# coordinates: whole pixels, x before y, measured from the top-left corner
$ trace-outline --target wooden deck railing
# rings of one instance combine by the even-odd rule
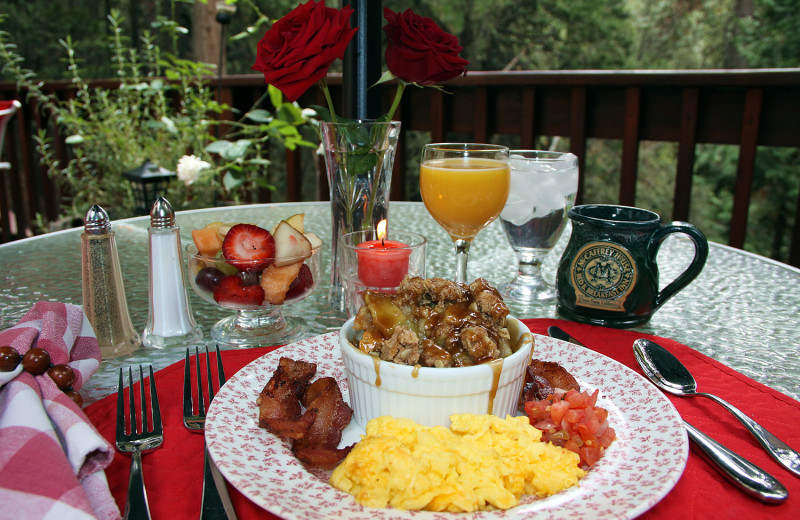
[[[639,161],[639,146],[642,141],[677,142],[677,152],[672,215],[664,215],[665,219],[689,220],[696,145],[703,143],[733,145],[739,148],[737,177],[729,228],[728,245],[744,248],[757,149],[762,146],[800,148],[800,69],[680,71],[601,71],[473,72],[448,84],[448,94],[434,89],[408,89],[395,119],[402,120],[404,131],[429,131],[431,141],[463,140],[486,141],[497,135],[517,136],[521,148],[533,147],[536,136],[560,136],[568,139],[570,150],[579,157],[581,171],[578,200],[583,199],[587,146],[587,140],[595,138],[622,140],[618,203],[635,206]],[[24,106],[9,128],[3,158],[13,164],[7,179],[0,182],[0,203],[2,207],[2,241],[12,239],[8,224],[8,211],[14,212],[20,230],[38,213],[45,218],[55,218],[58,193],[51,180],[46,178],[37,163],[31,136],[46,123],[32,106],[26,104],[12,83],[0,83],[0,99],[20,98]],[[264,91],[261,75],[226,76],[220,81],[222,100],[245,111]],[[309,200],[327,192],[325,182],[313,193],[301,193],[303,166],[300,153],[287,153],[287,186],[284,200]],[[406,200],[406,153],[402,145],[397,154],[391,198]],[[800,204],[798,200],[788,262],[800,267]],[[300,101],[301,105],[323,104],[318,89],[311,89]],[[341,86],[341,76],[333,75],[329,80],[335,98]],[[53,83],[47,88],[67,90],[70,85]],[[385,89],[383,96],[387,107],[393,89]],[[786,172],[797,179],[799,172]]]

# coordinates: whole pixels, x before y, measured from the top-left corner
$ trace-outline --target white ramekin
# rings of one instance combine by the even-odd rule
[[[500,417],[515,413],[524,380],[525,369],[529,365],[533,348],[533,336],[523,322],[507,316],[507,325],[513,344],[520,344],[516,352],[499,362],[466,367],[442,368],[408,366],[380,360],[357,349],[352,317],[341,327],[339,337],[340,351],[344,362],[349,392],[349,401],[354,413],[354,419],[363,428],[371,418],[387,415],[409,418],[425,426],[450,425],[449,416],[456,413],[486,414],[490,413]]]

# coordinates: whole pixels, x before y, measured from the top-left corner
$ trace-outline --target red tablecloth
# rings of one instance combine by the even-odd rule
[[[690,452],[686,470],[672,491],[641,518],[685,519],[754,518],[796,518],[800,509],[800,480],[777,464],[757,443],[737,420],[717,404],[702,398],[682,398],[669,396],[681,415],[695,426],[775,476],[789,489],[790,497],[783,505],[768,505],[750,497],[735,488],[694,452]],[[800,450],[800,402],[752,380],[690,348],[668,339],[651,337],[638,332],[603,328],[558,320],[524,320],[532,332],[546,334],[547,325],[557,324],[595,350],[616,360],[641,373],[633,355],[632,343],[638,337],[650,337],[675,354],[695,376],[701,390],[718,395],[740,408],[792,447]],[[153,518],[198,518],[200,510],[203,457],[203,437],[183,429],[182,418],[183,361],[155,373],[163,417],[165,441],[162,447],[143,457],[144,471]],[[115,430],[116,396],[110,396],[89,406],[85,411],[101,433],[113,443]],[[125,504],[130,458],[118,453],[107,471],[109,486],[122,510]],[[275,349],[269,347],[223,352],[224,366],[229,376],[253,360]],[[229,486],[239,520],[274,518]]]

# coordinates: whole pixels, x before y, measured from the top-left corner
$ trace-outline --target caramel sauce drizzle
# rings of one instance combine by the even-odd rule
[[[376,377],[375,382],[375,386],[380,388],[381,384],[380,371],[380,365],[381,359],[376,356],[371,356],[372,358],[375,370]]]
[[[498,388],[504,360],[503,358],[499,358],[486,363],[492,369],[493,375],[493,380],[491,389],[489,395],[488,408],[487,413],[492,415],[494,402]]]

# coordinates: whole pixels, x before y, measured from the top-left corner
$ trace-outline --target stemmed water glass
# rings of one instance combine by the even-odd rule
[[[504,298],[524,303],[553,299],[556,295],[554,288],[543,279],[541,269],[543,261],[562,235],[568,220],[568,211],[574,206],[578,185],[578,159],[574,154],[548,151],[528,150],[512,150],[510,154],[511,180],[511,191],[505,206],[500,215],[500,220],[510,244],[517,255],[518,269],[516,277],[509,283],[500,288]]]
[[[510,173],[508,163],[509,151],[507,147],[498,145],[465,143],[437,143],[424,145],[420,171],[420,191],[422,199],[431,216],[450,234],[455,246],[456,259],[455,282],[467,283],[467,262],[471,241],[478,233],[498,217],[505,204],[509,193]]]

